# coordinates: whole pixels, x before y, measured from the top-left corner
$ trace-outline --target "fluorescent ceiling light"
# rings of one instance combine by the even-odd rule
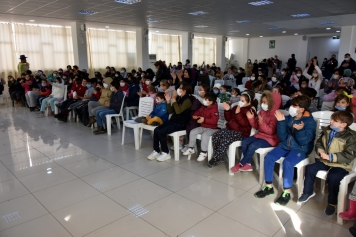
[[[335,32],[339,33],[342,32],[338,30]]]
[[[78,11],[77,14],[86,15],[91,15],[99,13],[97,12],[85,10],[80,10],[82,11]]]
[[[106,29],[107,27],[107,29],[111,27],[107,26],[105,26]]]
[[[154,23],[161,22],[159,20],[149,19],[146,21],[149,23]]]
[[[301,17],[306,17],[310,16],[310,14],[304,13],[300,14],[295,14],[290,16],[298,18]]]
[[[334,24],[334,22],[324,21],[326,22],[320,22],[321,25],[327,25]]]
[[[208,14],[208,12],[198,11],[194,12],[187,13],[195,16],[196,16]]]
[[[239,20],[241,21],[237,21],[235,22],[241,24],[244,23],[249,23],[251,21],[247,20]]]
[[[281,29],[281,27],[277,26],[276,27],[272,27],[268,29],[270,30],[274,30]]]
[[[282,31],[282,33],[286,33],[286,31]]]
[[[209,26],[203,25],[198,25],[193,27],[200,28],[207,28]]]
[[[259,36],[262,38],[264,36]]]
[[[260,6],[264,5],[273,4],[273,2],[271,1],[266,0],[262,0],[262,1],[251,2],[247,4],[249,4],[255,6]]]
[[[154,31],[158,33],[160,31]]]
[[[245,34],[248,36],[249,36],[249,34]]]
[[[31,22],[35,22],[35,20],[28,20]]]
[[[296,35],[298,35],[298,33],[293,34]]]
[[[232,31],[228,31],[231,33],[241,32],[238,30],[230,30]]]
[[[125,4],[130,4],[128,5],[133,4],[140,2],[142,1],[140,0],[114,0],[115,2]]]

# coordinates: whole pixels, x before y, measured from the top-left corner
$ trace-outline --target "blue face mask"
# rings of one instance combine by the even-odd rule
[[[346,107],[340,107],[335,105],[334,107],[338,110],[341,111],[345,111],[346,109]]]
[[[43,88],[44,87],[48,84],[42,84]]]
[[[90,84],[86,84],[87,89],[88,88],[91,88],[91,85]]]
[[[225,92],[221,91],[220,90],[220,94],[225,94]]]
[[[331,129],[336,132],[340,131],[340,128],[335,126],[330,126]]]
[[[218,94],[219,92],[219,90],[213,90],[214,95],[215,94]]]

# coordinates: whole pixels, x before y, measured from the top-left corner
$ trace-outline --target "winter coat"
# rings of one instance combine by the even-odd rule
[[[226,125],[226,129],[238,131],[242,133],[244,137],[249,137],[251,132],[252,127],[246,115],[248,111],[252,112],[256,117],[257,115],[254,108],[250,105],[249,106],[241,108],[239,113],[237,115],[236,112],[237,106],[236,106],[231,109],[226,111],[225,109],[224,114],[224,116],[227,122]]]
[[[139,104],[139,100],[140,98],[138,94],[136,93],[140,91],[140,89],[139,84],[130,83],[128,89],[128,93],[125,99],[125,102],[128,107],[134,106],[138,106]]]
[[[105,102],[105,101],[109,101],[111,97],[112,92],[111,92],[110,88],[109,88],[112,81],[113,81],[112,78],[108,77],[104,79],[103,82],[104,83],[108,84],[108,88],[103,88],[101,91],[101,95],[99,101],[98,101],[101,106],[104,106]]]
[[[219,118],[219,114],[218,105],[219,104],[215,103],[210,106],[201,106],[201,108],[192,115],[195,116],[202,117],[204,118],[204,122],[200,125],[205,128],[217,129],[217,125]]]
[[[52,86],[52,91],[51,95],[53,98],[62,99],[64,98],[64,93],[65,85],[57,83],[53,83]]]
[[[116,93],[113,92],[111,95],[110,100],[110,104],[109,108],[116,111],[118,113],[120,113],[122,102],[123,104],[124,95],[122,91],[118,89]]]
[[[167,106],[167,102],[165,101],[161,102],[163,103],[158,104],[150,114],[150,115],[152,118],[156,116],[160,118],[164,122],[162,123],[167,123],[169,115],[168,113]]]
[[[190,114],[191,110],[190,111],[191,105],[191,101],[189,96],[185,94],[182,98],[178,96],[176,102],[172,103],[173,104],[167,103],[167,107],[169,114],[173,114],[172,115],[170,119],[169,122],[172,123],[180,124],[186,126],[188,123],[190,118]]]

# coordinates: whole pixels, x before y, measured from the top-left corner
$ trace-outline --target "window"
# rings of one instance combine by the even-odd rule
[[[215,63],[216,59],[216,39],[214,38],[207,38],[195,37],[193,40],[193,63],[199,65],[203,63],[204,60],[206,64],[210,64]]]
[[[149,54],[156,54],[157,61],[158,60],[166,61],[167,66],[168,66],[170,62],[173,65],[182,60],[182,40],[180,35],[157,34],[156,34],[151,34],[150,37],[150,41]]]

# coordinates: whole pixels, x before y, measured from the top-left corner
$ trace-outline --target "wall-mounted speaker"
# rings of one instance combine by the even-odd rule
[[[82,31],[86,31],[86,24],[81,24],[80,29]]]

